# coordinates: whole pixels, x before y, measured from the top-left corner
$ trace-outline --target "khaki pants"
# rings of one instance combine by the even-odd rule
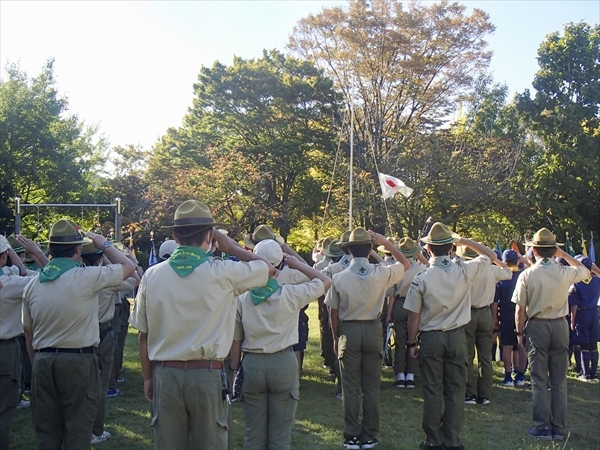
[[[104,337],[95,350],[99,363],[101,383],[101,390],[92,431],[93,435],[100,436],[104,430],[104,423],[108,388],[111,376],[112,376],[112,368],[114,360],[115,343],[114,340],[114,334],[111,330]]]
[[[227,449],[227,427],[228,405],[222,397],[222,388],[221,369],[186,369],[164,367],[156,363],[153,373],[153,416],[151,421],[155,448],[160,450],[201,449]]]
[[[459,447],[461,445],[459,436],[464,426],[464,401],[467,376],[467,359],[464,327],[449,331],[426,331],[420,333],[420,343],[419,364],[421,375],[424,401],[423,416],[423,428],[426,434],[426,445],[433,446]]]
[[[78,450],[91,448],[91,439],[92,427],[100,394],[100,380],[97,356],[92,353],[43,353],[37,352],[34,357],[32,369],[32,401],[31,405],[33,422],[36,433],[38,449],[69,449]]]
[[[480,308],[471,308],[471,321],[465,327],[468,357],[468,378],[466,392],[466,396],[473,396],[490,399],[491,398],[493,378],[493,369],[491,356],[493,340],[493,320],[490,306]],[[475,354],[475,349],[477,350],[478,368],[478,373],[477,380],[475,380],[473,365]]]
[[[380,380],[383,356],[382,347],[382,330],[380,321],[377,319],[372,321],[357,321],[341,322],[339,326],[338,355],[340,363],[343,399],[344,419],[345,423],[344,434],[345,439],[357,437],[363,442],[376,438],[379,430],[379,404]],[[360,411],[360,395],[362,391],[362,422],[359,421]]]
[[[407,320],[408,322],[408,311],[404,307],[404,303],[405,299],[399,297],[394,301],[393,312],[392,310],[394,324],[395,340],[394,369],[395,373],[412,373],[414,374],[417,368],[417,363],[416,359],[410,357],[407,351],[406,343],[408,339]]]
[[[557,320],[530,320],[527,325],[526,334],[527,349],[531,375],[533,402],[533,422],[536,428],[541,430],[546,427],[551,428],[553,433],[563,432],[566,425],[567,403],[567,380],[569,331],[567,321],[563,319]]]
[[[299,398],[299,380],[297,359],[291,347],[282,351],[271,354],[246,353],[243,360],[244,378],[242,389],[242,401],[244,409],[244,421],[245,425],[244,448],[248,450],[274,449],[291,449],[291,433]]]
[[[0,450],[9,450],[12,422],[21,396],[20,384],[22,361],[22,353],[20,345],[16,337],[8,340],[0,340]]]

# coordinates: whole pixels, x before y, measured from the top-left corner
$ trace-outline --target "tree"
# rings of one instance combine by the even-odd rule
[[[351,102],[355,112],[354,133],[357,170],[357,201],[367,205],[372,202],[372,197],[361,197],[360,192],[372,193],[373,187],[377,186],[376,162],[382,172],[389,173],[400,167],[400,162],[416,134],[434,129],[444,122],[459,98],[472,86],[474,78],[487,67],[491,54],[486,48],[485,36],[494,30],[487,14],[477,8],[468,16],[464,5],[444,1],[428,6],[415,2],[405,4],[392,0],[354,0],[345,7],[324,8],[321,13],[302,19],[295,28],[288,45],[291,50],[324,68],[327,74],[334,79],[336,88],[342,91],[349,110]],[[360,208],[364,216],[357,219],[362,225],[381,221],[385,214],[378,205],[375,210]]]
[[[47,202],[56,203],[77,201],[88,194],[94,172],[106,147],[105,141],[101,138],[94,141],[97,128],[87,126],[75,115],[69,113],[67,99],[60,96],[55,87],[53,72],[53,61],[49,60],[37,77],[31,79],[15,65],[9,65],[6,69],[8,77],[0,82],[0,163],[0,231],[8,231],[12,224],[13,210],[8,201],[18,195],[23,203],[38,203]]]
[[[538,50],[539,69],[532,84],[536,92],[533,98],[528,90],[518,96],[517,105],[524,118],[529,124],[531,131],[543,144],[542,150],[531,156],[532,173],[526,188],[531,192],[530,203],[536,210],[539,221],[561,233],[565,231],[595,231],[597,236],[600,231],[600,116],[600,25],[591,26],[583,22],[566,24],[562,37],[558,31],[548,35]]]

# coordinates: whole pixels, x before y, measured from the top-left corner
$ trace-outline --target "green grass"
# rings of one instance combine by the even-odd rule
[[[572,378],[568,380],[569,402],[567,440],[562,443],[539,443],[528,437],[525,432],[531,424],[532,408],[531,391],[524,388],[506,388],[499,386],[504,372],[500,363],[494,363],[495,375],[491,406],[466,405],[466,422],[461,437],[466,448],[471,450],[480,449],[554,449],[600,449],[600,385],[584,383]],[[312,303],[308,310],[310,321],[310,335],[301,382],[300,399],[292,439],[292,449],[341,449],[343,422],[341,402],[334,397],[335,386],[322,367],[319,352],[319,336],[316,304]],[[113,436],[112,440],[94,447],[98,449],[152,449],[153,445],[150,427],[149,403],[143,398],[141,376],[137,353],[136,331],[130,328],[125,351],[126,383],[119,386],[124,394],[108,400],[106,428]],[[419,378],[417,373],[417,388],[413,390],[400,390],[393,387],[394,375],[392,369],[384,368],[382,375],[380,405],[380,433],[378,450],[416,449],[424,437],[421,427],[422,401]],[[35,448],[35,438],[29,410],[18,410],[13,425],[12,449]],[[243,423],[240,403],[233,406],[234,426],[234,449],[242,449]]]

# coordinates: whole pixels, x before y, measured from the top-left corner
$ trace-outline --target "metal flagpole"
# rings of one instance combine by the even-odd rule
[[[351,95],[350,102],[350,111],[351,115],[350,124],[350,170],[349,193],[349,230],[353,230],[353,135],[354,115],[353,100]],[[353,85],[351,91],[353,94]]]

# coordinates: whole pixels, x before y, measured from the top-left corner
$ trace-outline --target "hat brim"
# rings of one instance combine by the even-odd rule
[[[446,245],[446,244],[459,242],[462,238],[457,233],[451,232],[451,236],[449,238],[439,241],[435,241],[430,239],[428,235],[420,239],[421,242],[431,245]]]
[[[403,255],[407,257],[412,257],[418,254],[421,250],[419,247],[415,247],[414,249],[409,251],[403,250],[400,247],[400,251],[404,254]]]
[[[243,238],[243,242],[245,247],[249,249],[254,249],[255,245],[250,239],[251,238],[247,235],[246,234]]]
[[[68,241],[69,242],[62,241],[58,242],[56,241],[52,241],[52,237],[48,241],[44,241],[44,243],[51,244],[67,245],[84,244],[92,243],[93,241],[90,239],[85,237],[80,240]]]
[[[351,241],[341,244],[340,245],[341,248],[346,248],[353,245],[372,245],[373,243],[373,241],[369,240],[365,240],[363,241]]]
[[[392,254],[391,253],[387,248],[382,245],[381,245],[377,247],[377,251],[388,254]]]
[[[190,224],[174,225],[162,226],[161,229],[168,230],[170,230],[180,228],[188,228],[193,227],[205,229],[220,226],[227,226],[227,224],[219,222],[215,222],[211,223],[204,223]]]
[[[529,241],[522,244],[527,247],[547,248],[560,247],[565,245],[563,243],[547,244],[535,244],[533,241]]]

